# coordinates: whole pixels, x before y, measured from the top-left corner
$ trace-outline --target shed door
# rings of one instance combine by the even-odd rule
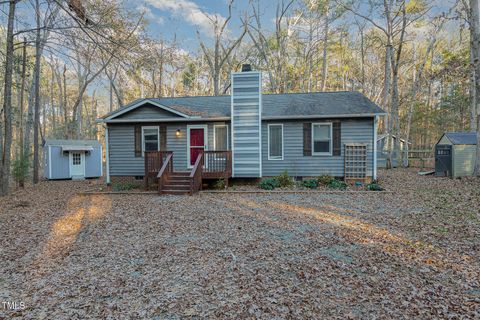
[[[452,145],[436,145],[435,150],[435,176],[445,176],[452,177]]]
[[[85,176],[85,153],[82,151],[76,151],[74,152],[70,152],[70,176],[83,177]]]

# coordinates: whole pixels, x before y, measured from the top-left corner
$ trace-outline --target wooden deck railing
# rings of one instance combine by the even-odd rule
[[[169,153],[166,158],[164,162],[157,175],[158,181],[158,190],[159,194],[163,194],[162,193],[164,186],[170,175],[173,171],[173,162],[172,157],[173,159],[173,153]]]
[[[191,172],[189,177],[190,179],[190,195],[192,195],[196,192],[202,189],[202,180],[203,162],[204,156],[203,158],[203,153],[200,153],[197,158]]]
[[[145,189],[149,189],[149,183],[151,178],[156,179],[157,176],[164,163],[164,162],[168,155],[173,153],[170,151],[144,151],[144,164],[145,162],[144,168],[145,172],[144,173],[144,183]]]
[[[231,151],[203,151],[204,159],[203,178],[210,179],[220,178],[224,178],[228,181],[232,174],[232,155]]]

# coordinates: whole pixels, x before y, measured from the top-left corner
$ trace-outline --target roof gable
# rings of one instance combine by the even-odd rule
[[[452,144],[457,145],[462,145],[460,144],[467,145],[476,145],[477,141],[475,132],[451,132],[443,134],[451,141]]]
[[[146,102],[133,109],[122,114],[116,116],[115,119],[127,119],[131,120],[146,119],[152,119],[173,118],[177,118],[182,116],[154,105],[149,102]]]
[[[107,120],[118,119],[129,119],[133,120],[140,119],[158,119],[176,117],[181,117],[186,118],[190,117],[186,114],[177,110],[168,107],[161,104],[153,99],[142,99],[133,102],[104,116],[103,119]]]

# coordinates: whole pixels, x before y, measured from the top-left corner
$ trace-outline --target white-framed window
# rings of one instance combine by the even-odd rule
[[[142,126],[142,154],[143,156],[145,151],[158,151],[160,150],[160,146],[159,127],[157,126]]]
[[[229,132],[227,124],[217,124],[215,125],[214,126],[214,150],[219,151],[225,151],[229,150],[228,132]]]
[[[312,155],[332,155],[332,123],[312,123]]]
[[[283,160],[284,157],[283,152],[284,148],[283,143],[283,124],[268,124],[268,160]]]

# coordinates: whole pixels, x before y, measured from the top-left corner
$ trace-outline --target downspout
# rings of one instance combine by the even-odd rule
[[[377,178],[377,129],[378,121],[377,116],[374,116],[373,129],[373,180],[376,180]]]
[[[106,149],[105,147],[106,155],[106,182],[108,186],[110,183],[110,179],[109,160],[109,134],[108,125],[106,125],[104,126],[105,130],[105,143]]]

